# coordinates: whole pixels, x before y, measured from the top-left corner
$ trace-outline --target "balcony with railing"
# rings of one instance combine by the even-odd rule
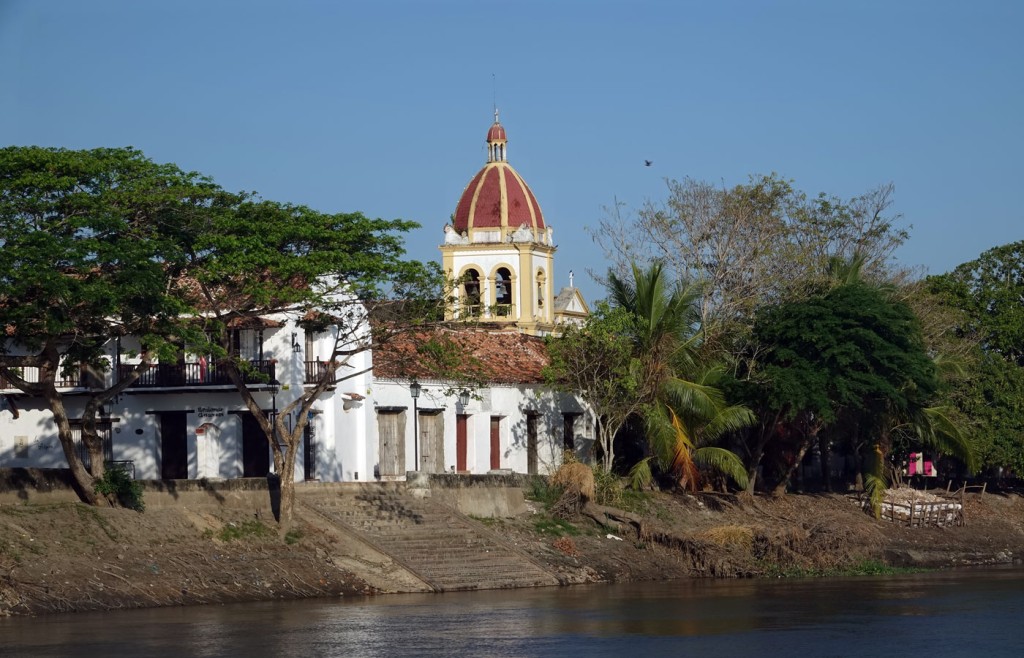
[[[55,388],[102,387],[102,382],[86,368],[81,368],[67,373],[59,372],[55,380]],[[25,366],[12,369],[15,374],[27,382],[33,384],[40,383],[40,368],[35,366]],[[0,390],[12,390],[17,388],[13,382],[0,375]]]
[[[506,304],[498,304],[490,308],[492,316],[498,318],[515,318],[515,306],[510,303]]]
[[[184,364],[155,364],[145,371],[141,375],[129,388],[164,388],[218,386],[231,386],[232,382],[225,371],[214,363],[186,363]],[[255,360],[249,362],[253,369],[241,371],[243,383],[257,385],[276,378],[276,362],[272,360]],[[121,363],[118,367],[118,379],[124,379],[134,370],[135,366]]]

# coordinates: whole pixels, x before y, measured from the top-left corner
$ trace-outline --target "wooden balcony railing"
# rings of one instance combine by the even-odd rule
[[[320,361],[304,361],[304,384],[316,384],[323,375],[327,368],[326,364]]]
[[[102,381],[97,381],[85,368],[66,375],[62,373],[58,374],[54,384],[58,388],[76,388],[84,386],[102,386]],[[15,368],[16,374],[29,383],[38,383],[40,368],[33,366]],[[0,390],[16,388],[13,383],[0,375]]]
[[[207,386],[228,386],[232,384],[226,373],[215,364],[188,363],[184,364],[154,364],[138,378],[129,388],[153,388]],[[276,362],[269,360],[257,360],[250,362],[258,374],[242,372],[245,384],[260,384],[275,378]],[[134,369],[133,365],[120,364],[118,368],[118,378],[125,378]]]

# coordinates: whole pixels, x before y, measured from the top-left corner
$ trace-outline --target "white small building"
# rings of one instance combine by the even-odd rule
[[[240,393],[209,356],[191,353],[185,348],[175,363],[156,363],[119,396],[101,409],[98,425],[108,461],[124,464],[140,479],[177,479],[263,477],[271,470],[270,448],[262,430],[243,403]],[[258,374],[249,376],[249,387],[261,408],[272,417],[306,387],[312,387],[334,345],[331,336],[307,334],[291,320],[262,319],[257,325],[233,330],[233,345]],[[296,479],[343,480],[345,470],[358,471],[361,458],[360,442],[350,437],[367,433],[367,414],[350,414],[352,391],[369,390],[369,372],[348,380],[314,405],[296,467]],[[14,407],[0,413],[0,467],[67,467],[52,414],[41,398],[21,393],[0,379],[0,389]],[[110,386],[138,363],[131,357],[133,338],[111,340],[107,355],[112,366],[107,373],[79,373],[58,383],[73,430],[80,432],[82,414],[89,391]],[[354,373],[369,369],[370,353],[356,354],[349,365]],[[31,368],[22,368],[22,375],[31,382],[39,377]],[[285,426],[292,426],[295,419],[285,418]]]

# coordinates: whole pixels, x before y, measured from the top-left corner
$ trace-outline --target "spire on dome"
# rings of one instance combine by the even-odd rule
[[[488,151],[488,162],[502,162],[506,161],[507,140],[505,129],[499,122],[499,112],[495,105],[494,111],[495,119],[494,123],[490,128],[487,135]]]

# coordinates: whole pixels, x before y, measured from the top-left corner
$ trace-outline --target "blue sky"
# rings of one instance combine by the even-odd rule
[[[912,229],[898,260],[940,274],[991,247],[1024,238],[1024,36],[1024,1],[884,1],[504,1],[479,0],[343,2],[114,1],[0,0],[0,144],[85,148],[133,145],[155,160],[206,173],[227,189],[257,191],[265,198],[420,222],[424,227],[408,238],[411,257],[438,260],[443,228],[467,182],[485,161],[484,141],[495,99],[509,135],[509,161],[531,185],[556,236],[556,284],[567,285],[569,269],[591,302],[604,293],[584,272],[603,269],[603,257],[586,232],[617,199],[631,207],[665,198],[665,178],[693,177],[734,186],[753,174],[777,172],[805,191],[851,197],[890,180],[896,185],[895,208]]]

